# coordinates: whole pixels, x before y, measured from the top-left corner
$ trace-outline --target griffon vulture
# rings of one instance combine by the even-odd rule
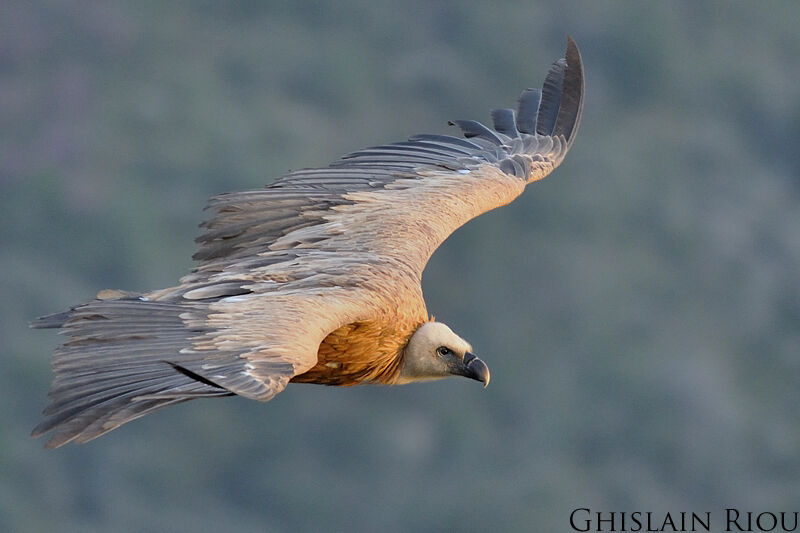
[[[489,384],[489,370],[465,341],[444,325],[429,318],[421,288],[421,277],[429,257],[455,229],[484,212],[507,204],[521,194],[527,184],[545,177],[560,164],[574,140],[580,121],[585,86],[581,58],[576,44],[568,38],[565,57],[552,64],[541,89],[526,89],[517,108],[492,110],[493,129],[473,120],[455,120],[464,137],[428,134],[413,136],[407,141],[359,150],[324,168],[293,171],[262,189],[220,195],[210,200],[213,216],[207,221],[195,256],[198,266],[174,287],[142,294],[113,290],[102,290],[95,299],[61,313],[40,318],[31,327],[60,328],[66,339],[53,354],[54,379],[42,422],[33,430],[33,437],[52,432],[47,448],[71,442],[83,443],[157,409],[196,398],[236,395],[268,401],[292,382],[347,386],[364,383],[397,384],[461,375]]]

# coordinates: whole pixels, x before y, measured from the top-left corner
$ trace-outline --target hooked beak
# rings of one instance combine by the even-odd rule
[[[486,364],[480,359],[470,352],[466,352],[463,359],[463,376],[482,382],[484,384],[484,388],[489,385],[490,377],[490,372]]]

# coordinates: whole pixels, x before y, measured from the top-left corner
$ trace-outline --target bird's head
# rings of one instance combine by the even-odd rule
[[[484,386],[488,385],[490,378],[490,372],[485,363],[473,354],[470,344],[457,335],[446,325],[436,322],[425,322],[411,336],[405,348],[403,366],[397,383],[403,383],[444,378],[453,375],[465,376],[482,382]]]

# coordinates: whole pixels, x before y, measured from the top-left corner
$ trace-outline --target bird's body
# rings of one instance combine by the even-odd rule
[[[574,139],[582,112],[583,72],[577,47],[569,39],[566,57],[553,65],[541,91],[526,90],[520,98],[519,111],[494,110],[494,130],[472,121],[456,121],[466,138],[437,135],[418,135],[404,142],[357,151],[325,168],[294,171],[263,189],[222,195],[209,202],[216,214],[207,222],[195,257],[201,263],[175,287],[142,294],[111,290],[100,291],[96,299],[66,312],[38,319],[34,327],[58,327],[69,337],[53,354],[54,381],[44,421],[34,430],[34,436],[53,430],[48,446],[56,447],[70,441],[84,442],[161,407],[195,398],[236,394],[265,402],[291,382],[346,386],[364,383],[399,384],[458,374],[489,383],[488,367],[471,353],[471,347],[447,327],[430,319],[422,294],[421,275],[432,253],[455,229],[484,212],[509,203],[522,193],[527,183],[546,177],[562,160]]]

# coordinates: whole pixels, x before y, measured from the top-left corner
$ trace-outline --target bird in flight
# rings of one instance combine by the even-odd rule
[[[263,402],[271,399],[291,382],[346,386],[369,383],[394,385],[459,375],[489,384],[489,367],[472,353],[471,344],[428,315],[421,288],[421,275],[431,255],[452,232],[477,215],[512,202],[532,182],[544,178],[562,162],[578,131],[583,102],[584,79],[580,53],[574,41],[568,37],[565,57],[552,64],[541,89],[526,89],[520,97],[517,109],[493,109],[493,128],[471,120],[454,120],[464,137],[430,134],[416,135],[403,142],[356,151],[323,168],[293,171],[261,189],[219,195],[208,202],[213,214],[205,223],[194,258],[200,263],[174,287],[143,293],[103,289],[94,300],[32,322],[34,328],[59,328],[66,339],[53,353],[54,378],[42,421],[31,435],[51,434],[47,447],[86,442],[156,409],[198,398],[238,395]]]

